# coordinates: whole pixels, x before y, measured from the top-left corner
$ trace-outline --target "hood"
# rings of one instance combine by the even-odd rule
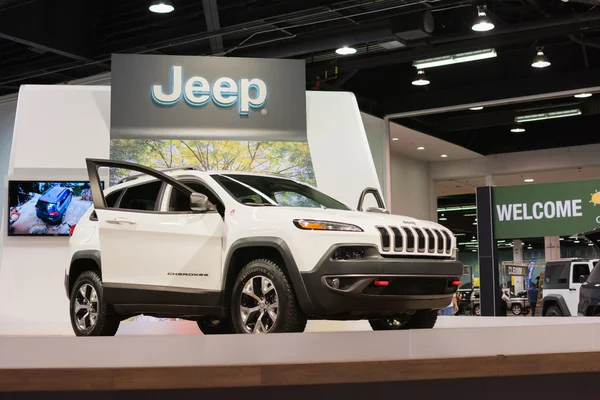
[[[352,210],[338,210],[330,209],[308,208],[272,207],[267,207],[260,210],[269,212],[278,211],[293,210],[298,219],[318,219],[336,222],[349,223],[357,225],[361,227],[378,226],[415,226],[443,230],[450,232],[447,228],[437,223],[405,216],[381,213],[356,211]]]
[[[583,233],[578,236],[584,237],[594,244],[597,248],[600,248],[600,227],[585,233]]]

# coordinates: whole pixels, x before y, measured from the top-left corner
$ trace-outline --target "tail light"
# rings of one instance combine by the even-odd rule
[[[76,225],[72,225],[69,231],[69,236],[72,236],[76,227]]]

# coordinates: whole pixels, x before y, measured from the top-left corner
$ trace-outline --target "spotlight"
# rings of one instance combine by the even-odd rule
[[[413,85],[418,86],[423,86],[431,84],[429,80],[426,76],[424,71],[423,70],[419,70],[412,83]]]
[[[342,47],[337,49],[336,52],[339,55],[351,55],[356,53],[357,51],[355,48],[346,46],[345,46]]]
[[[516,133],[522,133],[526,131],[520,124],[516,124],[518,125],[514,125],[511,129],[511,132]]]
[[[538,48],[537,53],[532,62],[531,66],[535,68],[545,68],[551,65],[551,64],[548,58],[544,55],[543,48]]]
[[[416,148],[418,149],[417,150],[421,151],[426,149],[424,148],[426,147],[420,146]]]
[[[172,5],[171,1],[167,0],[153,0],[149,8],[150,11],[156,13],[163,14],[172,12],[174,10],[174,6]]]
[[[469,110],[476,111],[478,111],[484,109],[484,107],[480,106],[475,106],[477,107],[473,107],[469,108]]]
[[[575,98],[587,98],[592,96],[592,94],[590,93],[582,93],[574,95]]]
[[[525,184],[526,183],[530,183],[534,182],[534,179],[532,178],[528,178],[524,179]]]
[[[495,28],[495,26],[487,16],[485,11],[486,7],[484,6],[477,6],[477,12],[478,16],[476,18],[472,27],[472,31],[483,32],[489,31]]]
[[[445,154],[441,154],[440,158],[441,157],[442,158],[446,158],[449,156]]]

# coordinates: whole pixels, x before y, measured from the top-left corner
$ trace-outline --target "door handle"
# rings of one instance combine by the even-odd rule
[[[114,219],[105,221],[110,224],[125,225],[135,225],[136,223],[135,221],[131,221],[126,219],[118,218],[116,218]]]

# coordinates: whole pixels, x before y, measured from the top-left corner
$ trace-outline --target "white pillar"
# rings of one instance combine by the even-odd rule
[[[485,176],[486,182],[486,186],[494,186],[493,179],[493,175],[489,174]]]
[[[518,239],[513,241],[513,261],[518,262],[523,262],[523,244],[522,240]],[[519,276],[514,278],[515,284],[515,294],[520,292],[524,290],[524,277]]]
[[[553,236],[544,238],[545,246],[545,261],[549,261],[556,260],[560,259],[560,240],[559,236]]]

